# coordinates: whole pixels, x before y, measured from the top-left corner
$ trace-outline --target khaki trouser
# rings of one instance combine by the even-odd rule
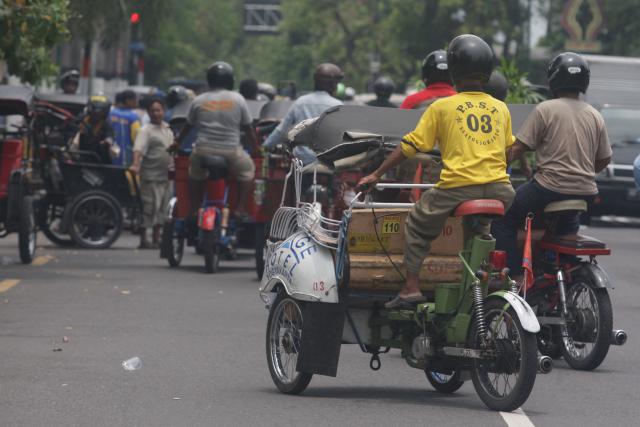
[[[516,194],[510,183],[492,183],[490,184],[468,186],[449,189],[432,188],[424,193],[408,214],[405,229],[405,244],[404,263],[408,272],[419,273],[424,260],[429,252],[431,246],[431,242],[439,236],[446,221],[460,203],[470,200],[481,199],[496,199],[502,201],[505,206],[505,211],[509,208]],[[479,231],[488,235],[490,231],[490,220],[482,218]]]

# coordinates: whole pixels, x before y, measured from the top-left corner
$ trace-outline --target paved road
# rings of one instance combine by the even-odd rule
[[[277,394],[268,373],[264,353],[264,332],[267,313],[257,295],[257,283],[249,254],[234,262],[223,262],[221,273],[211,276],[202,273],[201,258],[189,253],[181,270],[169,269],[154,251],[136,251],[133,237],[122,238],[112,250],[98,251],[54,248],[41,237],[38,264],[30,267],[16,264],[17,252],[13,236],[0,241],[0,426],[249,426],[396,426],[407,425],[454,426],[507,426],[500,414],[486,410],[469,383],[451,397],[433,393],[422,374],[406,366],[396,354],[382,358],[383,369],[376,373],[368,368],[369,359],[354,347],[344,346],[337,378],[315,377],[303,396],[294,397]],[[539,376],[532,394],[523,409],[535,426],[636,426],[640,415],[638,387],[640,380],[640,282],[640,229],[618,228],[592,228],[588,232],[609,242],[616,255],[601,262],[618,285],[612,295],[616,327],[625,327],[631,335],[628,345],[612,349],[603,365],[594,373],[575,372],[560,361],[551,375]],[[120,362],[134,356],[142,357],[142,369],[127,373]]]

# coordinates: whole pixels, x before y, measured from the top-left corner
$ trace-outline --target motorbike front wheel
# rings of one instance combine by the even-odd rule
[[[427,378],[429,382],[436,391],[447,394],[452,393],[458,390],[464,383],[461,377],[460,371],[456,370],[448,374],[443,373],[434,371],[426,371],[425,373]]]
[[[525,331],[517,314],[511,307],[504,311],[505,300],[497,299],[490,299],[485,303],[486,347],[496,353],[494,358],[473,359],[471,370],[471,376],[474,387],[481,400],[492,410],[503,411],[512,411],[520,407],[527,399],[534,385],[537,372],[537,357],[536,334]],[[475,320],[469,332],[468,347],[477,349],[481,348],[481,340]]]
[[[208,273],[214,273],[218,272],[219,268],[220,256],[220,252],[218,243],[217,234],[215,230],[208,231],[202,231],[202,241],[201,243],[204,256],[205,264],[205,271]]]
[[[184,250],[184,237],[176,232],[174,221],[165,223],[163,227],[163,233],[161,241],[163,246],[162,251],[165,255],[170,266],[173,267],[178,267],[182,261]]]
[[[302,303],[295,300],[282,291],[271,306],[267,324],[266,343],[266,354],[269,370],[274,383],[280,392],[287,394],[298,394],[305,390],[312,378],[312,374],[298,372],[296,368],[298,357],[300,353],[302,341]]]
[[[608,353],[613,322],[612,307],[609,295],[606,289],[596,288],[587,278],[579,277],[567,291],[567,305],[573,321],[567,325],[567,336],[563,338],[562,355],[572,368],[580,370],[593,370],[600,365]]]

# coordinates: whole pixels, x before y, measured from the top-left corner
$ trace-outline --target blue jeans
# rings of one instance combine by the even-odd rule
[[[526,217],[529,212],[536,213],[543,210],[547,204],[558,201],[572,199],[582,199],[590,203],[594,195],[570,195],[554,192],[543,187],[534,179],[516,189],[516,194],[513,204],[503,217],[492,222],[492,234],[496,239],[496,249],[507,251],[507,265],[512,276],[522,275],[522,251],[518,249],[517,238],[518,229],[523,229]],[[560,235],[577,233],[580,225],[579,215],[562,215],[559,219],[556,229],[556,234]]]

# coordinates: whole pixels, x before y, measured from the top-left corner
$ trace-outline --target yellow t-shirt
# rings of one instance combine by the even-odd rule
[[[482,92],[463,92],[456,95],[437,100],[426,110],[414,130],[403,138],[401,145],[403,154],[407,157],[412,157],[418,152],[427,152],[432,150],[438,145],[442,155],[443,169],[437,186],[441,188],[453,188],[474,185],[510,181],[507,174],[506,149],[513,144],[510,112],[504,103]]]

